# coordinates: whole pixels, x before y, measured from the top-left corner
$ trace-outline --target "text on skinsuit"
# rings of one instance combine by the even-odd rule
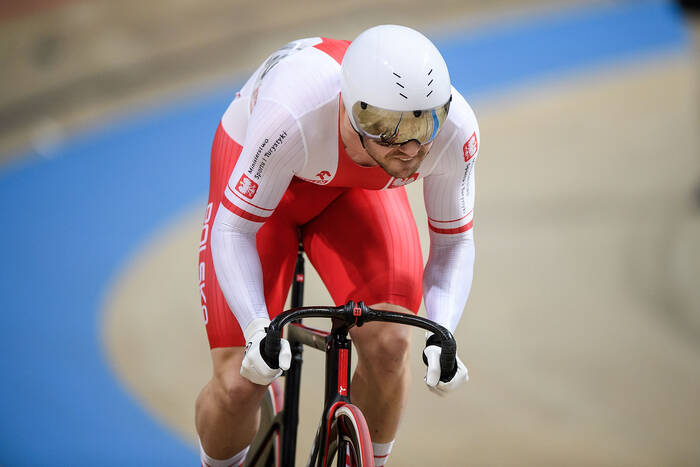
[[[460,187],[460,208],[463,212],[467,212],[467,200],[469,196],[469,181],[471,172],[473,168],[474,162],[470,161],[465,168]]]
[[[464,144],[462,150],[463,148],[464,161],[467,162],[461,182],[461,190],[460,206],[463,212],[466,212],[466,200],[469,196],[469,181],[474,161],[472,160],[478,152],[479,144],[476,133],[474,131]]]
[[[256,172],[255,171],[254,179],[260,179],[260,178],[269,158],[278,148],[287,136],[286,131],[283,131],[268,150],[263,154]],[[259,149],[262,149],[262,145]],[[264,141],[268,141],[267,139]]]
[[[248,174],[252,174],[254,168],[259,158],[259,157],[269,140],[270,139],[266,138],[265,139],[258,148],[252,161],[250,166],[247,170]]]
[[[206,304],[205,285],[206,278],[205,273],[206,269],[205,262],[201,261],[199,264],[199,285],[202,304],[202,312],[205,325],[208,325],[208,312]],[[202,234],[200,242],[200,252],[206,250],[207,242],[210,229],[210,225],[213,208],[213,203],[209,203],[206,210],[205,219],[203,225]]]
[[[205,250],[210,228],[209,223],[211,219],[213,203],[209,203],[205,215],[205,219],[203,225],[202,232],[200,240],[200,252]]]
[[[208,312],[206,302],[206,296],[204,292],[205,288],[205,278],[206,280],[205,274],[206,268],[204,262],[200,262],[199,267],[199,282],[200,294],[202,302],[202,310],[205,327],[208,323]]]

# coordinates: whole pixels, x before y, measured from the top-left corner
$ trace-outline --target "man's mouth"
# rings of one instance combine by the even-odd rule
[[[412,160],[416,157],[414,156],[395,156],[395,157],[404,162],[407,162]]]

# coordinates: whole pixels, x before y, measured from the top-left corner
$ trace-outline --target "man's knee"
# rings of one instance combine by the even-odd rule
[[[233,352],[228,349],[213,349],[212,354],[214,365],[214,375],[211,382],[214,394],[222,408],[230,413],[238,414],[242,410],[250,409],[252,407],[256,409],[265,391],[265,387],[253,383],[240,375],[241,362],[244,354],[243,348],[235,348]]]
[[[365,325],[360,328],[354,328],[352,337],[358,350],[359,360],[363,367],[375,374],[375,376],[403,373],[406,369],[410,346],[410,328],[394,323],[372,322]],[[377,309],[387,309],[379,306],[372,306]],[[390,311],[399,311],[393,309]]]

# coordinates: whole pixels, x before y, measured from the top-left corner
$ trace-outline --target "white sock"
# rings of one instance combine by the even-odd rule
[[[200,440],[199,444],[200,448],[200,459],[203,467],[239,467],[244,461],[250,447],[248,446],[238,453],[229,459],[221,460],[214,459],[207,455],[204,451]]]
[[[379,467],[384,466],[388,458],[393,446],[394,442],[393,440],[388,443],[372,443],[374,456],[374,463],[375,467]]]

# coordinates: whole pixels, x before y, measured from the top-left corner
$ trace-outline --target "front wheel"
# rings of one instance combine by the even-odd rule
[[[374,460],[371,440],[367,423],[359,408],[351,404],[347,404],[338,408],[335,412],[331,432],[328,455],[324,467],[340,466],[365,467],[374,467]]]

